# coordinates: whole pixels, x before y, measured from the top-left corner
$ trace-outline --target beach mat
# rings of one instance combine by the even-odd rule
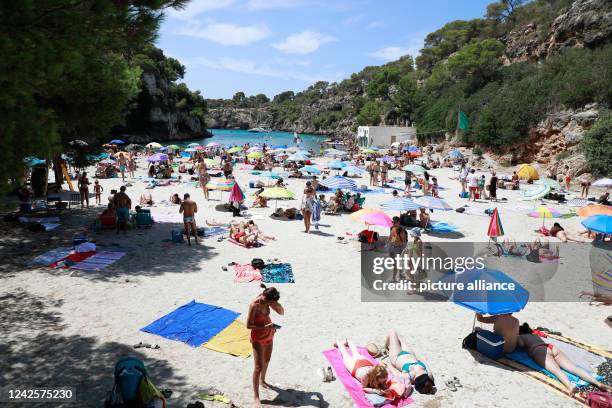
[[[204,230],[204,237],[216,236],[217,235],[224,234],[228,232],[228,228],[218,227],[205,227]]]
[[[183,222],[183,218],[181,214],[160,214],[153,213],[152,218],[155,223],[178,223],[182,224]]]
[[[56,262],[70,255],[72,249],[65,247],[60,247],[48,251],[44,253],[37,256],[27,263],[28,266],[46,266]]]
[[[193,347],[198,347],[207,342],[231,324],[239,315],[239,313],[216,306],[202,303],[198,303],[193,300],[192,301],[178,308],[141,329],[143,331],[173,340],[182,341]]]
[[[336,376],[342,383],[353,400],[357,408],[372,408],[373,404],[367,399],[362,387],[361,383],[352,376],[345,367],[340,353],[338,349],[334,348],[329,350],[324,351],[323,354],[333,368],[336,374]],[[384,405],[383,408],[401,407],[409,404],[414,401],[410,398],[406,398],[393,403]],[[370,361],[375,365],[379,365],[380,362],[371,357],[365,348],[361,347],[358,347],[358,351],[362,356]]]
[[[230,325],[216,335],[202,346],[204,348],[242,358],[248,358],[252,352],[252,346],[250,342],[250,332],[246,327],[245,323],[235,319]]]
[[[271,263],[273,264],[268,264],[261,270],[261,274],[263,282],[268,283],[295,283],[294,275],[292,269],[291,264],[285,263],[276,263],[278,264]]]
[[[97,253],[94,251],[90,251],[88,252],[72,253],[67,256],[48,265],[49,267],[56,268],[68,268],[83,261]]]
[[[430,231],[436,233],[445,233],[458,232],[458,228],[453,225],[445,222],[431,221],[430,224]]]
[[[237,264],[233,266],[234,270],[234,282],[241,283],[257,281],[262,281],[262,277],[261,272],[250,264],[245,264],[243,265]]]
[[[122,258],[127,252],[111,251],[99,251],[82,261],[75,264],[70,267],[76,269],[83,270],[98,271],[107,267],[114,263],[118,260]]]

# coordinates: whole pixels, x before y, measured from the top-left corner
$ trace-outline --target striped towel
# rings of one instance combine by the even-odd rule
[[[112,264],[123,257],[127,253],[123,252],[103,251],[99,251],[90,257],[71,266],[71,268],[76,269],[84,270],[97,271],[105,268]]]

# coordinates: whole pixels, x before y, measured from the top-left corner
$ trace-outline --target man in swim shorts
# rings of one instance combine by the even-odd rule
[[[192,232],[195,238],[195,243],[198,244],[197,228],[195,218],[195,214],[197,211],[197,206],[196,202],[190,199],[190,195],[187,193],[184,194],[184,199],[179,209],[179,213],[183,214],[184,225],[187,238],[188,245],[191,246],[190,237]]]
[[[117,234],[122,228],[125,234],[127,231],[127,224],[129,217],[129,212],[131,208],[131,200],[129,196],[125,193],[126,189],[126,186],[121,186],[120,191],[113,196],[113,205],[115,209],[117,221]]]

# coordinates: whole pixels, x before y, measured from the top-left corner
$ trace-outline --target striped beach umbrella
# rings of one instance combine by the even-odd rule
[[[549,207],[540,207],[535,210],[529,213],[528,214],[529,217],[538,218],[542,218],[543,221],[542,225],[544,225],[545,220],[548,218],[557,218],[561,216],[561,213],[557,210],[553,208]]]
[[[489,226],[487,232],[487,236],[492,237],[499,237],[504,235],[504,231],[502,226],[497,207],[496,207],[493,212]]]
[[[381,203],[380,206],[383,210],[390,211],[398,211],[402,212],[407,211],[413,211],[417,210],[422,207],[418,204],[411,200],[407,198],[397,198]]]
[[[430,209],[446,211],[452,210],[452,207],[443,200],[439,198],[431,196],[422,196],[415,199],[414,202],[422,207]]]
[[[540,199],[545,196],[549,193],[551,189],[550,186],[542,184],[543,185],[538,185],[534,188],[523,192],[523,197],[521,198],[525,201],[532,201]]]
[[[346,172],[348,173],[346,174],[362,174],[366,171],[362,168],[354,165],[348,165],[345,167],[341,169]]]
[[[231,190],[235,183],[233,180],[222,179],[220,180],[212,180],[208,182],[206,186],[207,188],[212,190],[231,191]]]
[[[334,177],[327,178],[321,181],[320,184],[328,188],[333,190],[338,189],[354,189],[358,187],[354,181],[341,176],[332,176]]]
[[[312,174],[320,174],[321,172],[320,170],[313,166],[306,166],[299,168],[300,173],[301,172],[304,172]]]

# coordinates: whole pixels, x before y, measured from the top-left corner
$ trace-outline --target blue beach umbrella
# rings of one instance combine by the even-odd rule
[[[274,146],[270,147],[273,149],[287,149],[287,145],[276,145]]]
[[[457,150],[454,150],[450,152],[449,151],[448,156],[456,158],[459,158],[464,156],[461,152]]]
[[[413,145],[409,145],[411,146],[407,146],[402,149],[405,152],[414,152],[419,151],[419,148]]]
[[[422,207],[418,204],[411,200],[407,198],[397,198],[381,203],[380,207],[386,211],[413,211],[417,210]]]
[[[187,147],[192,148],[199,146],[199,144],[197,143],[191,143],[187,145]]]
[[[459,290],[456,286],[454,290],[443,291],[451,301],[461,306],[478,313],[491,315],[495,315],[518,312],[525,307],[529,299],[529,292],[517,282],[502,272],[494,269],[482,268],[484,269],[471,269],[467,270],[462,273],[450,273],[440,280],[446,284],[451,283],[463,284],[463,290]],[[504,285],[505,289],[496,288],[494,285]],[[514,284],[514,289],[510,290],[510,284]],[[492,285],[488,289],[486,285]]]
[[[346,167],[347,167],[347,163],[341,161],[335,160],[333,160],[328,163],[327,167],[333,169],[342,169]]]
[[[320,174],[321,172],[320,170],[313,166],[306,166],[299,168],[299,171],[313,174]]]
[[[303,161],[310,160],[310,158],[302,153],[294,153],[287,158],[288,161]]]
[[[108,142],[111,144],[124,144],[125,142],[121,140],[117,139],[115,139]]]
[[[414,202],[422,207],[436,210],[449,211],[453,208],[443,200],[439,198],[431,196],[422,196],[415,199]]]
[[[592,231],[605,234],[612,234],[612,216],[608,215],[601,215],[595,215],[587,218],[581,222],[583,226]]]
[[[321,181],[320,184],[330,189],[354,189],[358,187],[354,181],[341,176],[334,176],[329,178],[328,178]]]
[[[366,171],[365,170],[361,168],[354,165],[347,165],[347,166],[342,168],[342,170],[347,172],[349,174],[362,174]]]

